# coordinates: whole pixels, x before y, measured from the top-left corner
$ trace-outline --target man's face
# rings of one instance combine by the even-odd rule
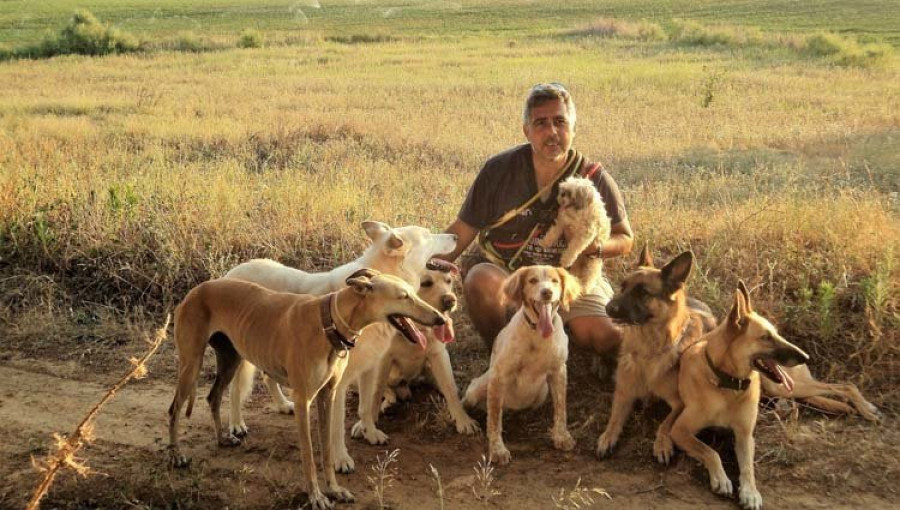
[[[569,120],[567,109],[563,101],[556,99],[538,105],[532,109],[530,121],[523,128],[524,134],[532,146],[535,158],[549,162],[558,163],[565,159],[567,153],[572,144],[574,129]]]

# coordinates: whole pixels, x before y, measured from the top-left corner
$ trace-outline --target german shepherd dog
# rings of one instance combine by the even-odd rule
[[[764,318],[753,311],[746,285],[739,283],[733,306],[725,321],[686,350],[681,359],[677,386],[684,401],[684,409],[674,422],[671,431],[673,441],[690,456],[702,462],[709,474],[711,489],[717,494],[732,496],[732,484],[724,471],[720,457],[714,450],[694,437],[698,432],[707,427],[724,427],[733,430],[735,438],[735,449],[740,471],[739,503],[743,508],[757,510],[762,508],[762,498],[756,487],[754,472],[754,430],[757,418],[760,395],[760,375],[791,392],[794,387],[794,382],[785,367],[793,367],[805,364],[809,358],[806,353],[780,336],[775,327]]]
[[[619,355],[611,415],[605,430],[598,438],[596,452],[601,458],[611,454],[616,445],[625,423],[636,400],[651,396],[665,400],[672,410],[658,429],[653,448],[654,455],[660,463],[667,464],[673,456],[674,448],[669,431],[684,406],[677,387],[678,363],[684,349],[698,340],[703,333],[714,325],[712,314],[700,307],[692,308],[687,297],[685,283],[690,273],[694,258],[690,251],[681,253],[661,269],[655,268],[647,246],[641,252],[638,269],[625,278],[619,291],[606,306],[609,316],[623,325],[623,340]]]

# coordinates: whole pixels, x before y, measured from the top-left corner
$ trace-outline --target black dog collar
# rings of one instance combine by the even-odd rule
[[[743,391],[750,387],[749,386],[751,381],[750,379],[742,379],[734,377],[718,369],[713,363],[708,353],[708,349],[704,349],[704,354],[708,365],[715,375],[718,380],[717,385],[719,388],[739,391]]]
[[[333,319],[331,311],[332,303],[335,299],[336,292],[327,295],[326,299],[322,300],[320,308],[321,314],[321,321],[327,338],[336,352],[340,352],[349,350],[355,347],[355,341],[358,335],[348,339],[338,329]]]

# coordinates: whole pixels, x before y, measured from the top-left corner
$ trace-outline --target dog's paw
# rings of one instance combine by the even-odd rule
[[[334,503],[318,489],[309,493],[309,505],[312,510],[332,510],[334,507]]]
[[[226,447],[234,447],[238,446],[242,444],[242,440],[230,432],[225,432],[219,437],[218,442],[219,446]]]
[[[883,417],[883,415],[879,409],[874,405],[868,402],[865,402],[864,406],[858,410],[863,417],[869,421],[876,422],[880,421]]]
[[[505,465],[509,463],[511,459],[511,455],[510,451],[506,448],[504,444],[500,443],[500,444],[492,446],[490,450],[489,461],[498,465]]]
[[[181,469],[187,468],[191,463],[191,459],[183,455],[176,449],[169,448],[169,455],[170,463],[174,468]]]
[[[411,399],[412,395],[411,391],[408,385],[402,384],[395,388],[396,397],[398,401],[405,401]]]
[[[577,258],[577,254],[571,254],[567,252],[562,255],[560,262],[560,266],[566,268],[571,268]]]
[[[672,459],[674,455],[675,448],[670,436],[666,435],[657,435],[656,439],[653,446],[653,452],[656,459],[660,464],[668,465]]]
[[[290,415],[294,414],[294,402],[284,401],[286,402],[276,404],[277,411],[281,414]]]
[[[333,499],[343,503],[347,503],[354,502],[355,498],[353,494],[339,485],[335,485],[327,490],[326,493],[327,496]]]
[[[760,510],[763,506],[761,495],[755,487],[746,486],[741,486],[739,493],[739,502],[741,507],[747,510]]]
[[[372,445],[383,445],[388,443],[389,436],[374,426],[367,426],[362,420],[358,420],[353,426],[351,430],[351,437],[359,439],[359,438],[363,438]]]
[[[727,476],[723,469],[719,468],[718,473],[710,472],[710,480],[711,490],[715,493],[724,496],[731,497],[733,493],[733,488],[731,480]]]
[[[372,428],[364,437],[371,445],[385,445],[388,443],[389,437],[386,433],[376,428]]]
[[[602,459],[610,456],[613,452],[617,443],[616,439],[612,439],[608,433],[604,432],[598,439],[597,443],[596,452],[597,456]]]
[[[456,430],[460,434],[472,435],[480,432],[480,424],[466,414],[464,413],[455,419]]]
[[[249,432],[249,430],[243,419],[235,424],[229,424],[229,432],[236,437],[243,438],[247,436]]]
[[[334,468],[336,472],[343,474],[350,474],[355,472],[355,462],[346,451],[335,455],[335,464]]]
[[[566,451],[570,451],[574,449],[575,445],[575,441],[568,430],[562,428],[562,431],[557,432],[555,431],[551,433],[554,446],[557,450]]]
[[[384,394],[382,402],[380,408],[380,412],[384,413],[397,402],[397,398],[395,392],[390,390],[386,390]]]

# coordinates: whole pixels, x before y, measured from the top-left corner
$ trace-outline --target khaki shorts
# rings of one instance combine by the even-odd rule
[[[593,294],[584,294],[571,304],[567,312],[560,311],[560,315],[565,324],[574,318],[587,317],[608,317],[606,310],[606,305],[612,297],[614,293],[612,286],[604,275],[601,281],[596,285]],[[491,263],[477,250],[471,250],[460,257],[460,265],[463,276],[475,265],[481,263]]]

